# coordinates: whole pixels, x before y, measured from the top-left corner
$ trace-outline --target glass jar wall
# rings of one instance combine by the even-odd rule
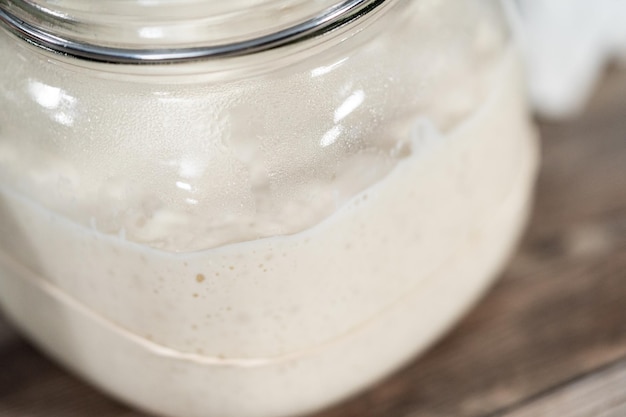
[[[315,410],[346,397],[388,374],[428,346],[481,294],[506,259],[524,223],[536,164],[535,138],[528,118],[518,59],[498,1],[389,0],[368,2],[369,7],[320,33],[246,53],[166,63],[116,62],[111,56],[74,57],[39,48],[18,38],[7,26],[0,34],[0,156],[0,301],[5,311],[29,337],[69,367],[117,397],[153,413],[174,416],[283,416]],[[58,2],[56,15],[45,1],[34,2],[50,21],[83,22],[74,26],[59,24],[55,35],[110,48],[139,50],[199,48],[202,42],[245,42],[299,25],[337,3],[294,1],[261,1],[210,10],[196,20],[215,24],[212,35],[191,29],[174,38],[170,27],[195,27],[189,15],[177,16],[168,2],[121,1],[97,14],[69,1]],[[242,31],[227,19],[255,20],[242,9],[265,17],[266,27]],[[122,16],[132,37],[122,37],[111,16]],[[132,24],[143,13],[151,16],[147,23]],[[1,3],[11,13],[20,2]],[[40,28],[55,28],[40,18]]]

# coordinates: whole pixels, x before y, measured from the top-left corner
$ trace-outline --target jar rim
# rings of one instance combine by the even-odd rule
[[[315,15],[304,20],[267,34],[231,42],[188,46],[169,45],[165,47],[110,45],[103,42],[88,41],[78,38],[73,38],[66,33],[55,31],[55,25],[50,23],[49,19],[56,20],[64,18],[49,10],[42,11],[40,7],[29,10],[16,3],[22,0],[0,0],[0,25],[6,28],[15,35],[31,44],[49,51],[59,53],[71,57],[102,63],[131,64],[169,64],[248,55],[270,50],[320,36],[353,22],[389,0],[344,0],[324,9]]]

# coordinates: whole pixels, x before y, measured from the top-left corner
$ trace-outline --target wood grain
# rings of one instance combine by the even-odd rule
[[[501,413],[499,417],[548,417],[553,416],[576,417],[597,417],[622,416],[626,415],[626,363],[622,362],[607,368],[571,381],[567,381],[557,389],[545,393],[537,398],[531,398],[527,405],[520,406],[510,412]]]
[[[626,72],[613,71],[607,78],[585,114],[567,123],[541,123],[540,128],[543,139],[543,163],[538,185],[535,213],[520,249],[501,279],[484,300],[443,340],[411,365],[360,396],[314,417],[528,417],[532,416],[585,417],[590,416],[613,417],[626,415],[626,218]],[[70,417],[75,416],[136,417],[140,415],[108,399],[51,363],[13,333],[0,320],[0,417]]]

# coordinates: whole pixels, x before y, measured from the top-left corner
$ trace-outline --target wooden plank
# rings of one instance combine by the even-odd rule
[[[603,417],[618,416],[623,417],[626,413],[626,365],[626,361],[621,361],[617,364],[570,382],[555,390],[518,406],[512,408],[508,411],[500,413],[496,417]]]

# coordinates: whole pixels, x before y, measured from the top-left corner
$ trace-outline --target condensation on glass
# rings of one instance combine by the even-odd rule
[[[155,414],[177,417],[279,417],[317,410],[371,385],[425,349],[464,312],[491,282],[514,245],[526,217],[536,165],[535,135],[529,122],[517,53],[507,29],[505,12],[498,1],[412,0],[234,0],[226,1],[122,0],[109,2],[0,0],[0,262],[0,303],[8,316],[36,343],[68,367],[116,397]]]

